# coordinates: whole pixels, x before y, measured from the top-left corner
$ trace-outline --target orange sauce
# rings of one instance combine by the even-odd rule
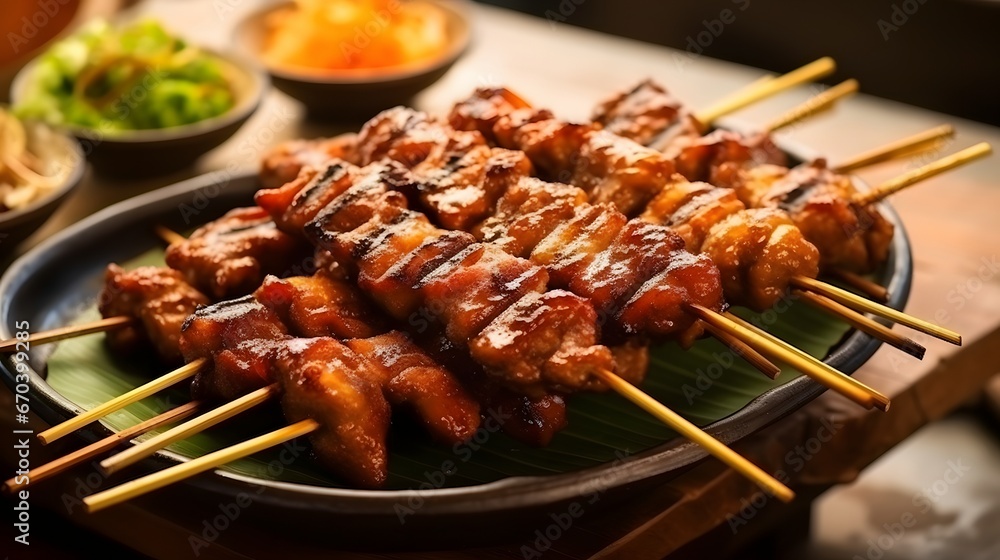
[[[269,66],[282,68],[343,71],[366,69],[395,69],[433,59],[443,53],[448,43],[447,16],[442,10],[431,4],[419,1],[383,0],[298,0],[294,6],[273,13],[266,22],[267,30],[263,56]]]

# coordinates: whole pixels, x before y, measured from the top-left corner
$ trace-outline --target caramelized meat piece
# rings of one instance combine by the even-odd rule
[[[622,378],[634,385],[640,385],[645,378],[649,364],[649,344],[644,340],[633,336],[621,344],[609,347],[612,352],[617,368],[616,373]]]
[[[199,308],[184,324],[181,330],[180,347],[186,363],[201,358],[209,359],[209,364],[198,373],[192,385],[192,394],[197,399],[231,400],[274,382],[273,364],[277,353],[289,336],[278,315],[249,296]]]
[[[569,123],[556,120],[550,112],[542,110],[518,110],[499,119],[494,128],[498,144],[507,149],[523,151],[544,178],[559,182],[576,184],[572,181],[574,168],[585,160],[580,149],[586,141],[587,135],[596,129],[594,125]]]
[[[585,270],[601,252],[605,250],[616,238],[626,222],[626,218],[621,214],[602,205],[578,207],[574,216],[560,224],[533,248],[530,258],[536,264],[545,266],[555,286],[567,286]]]
[[[658,152],[604,130],[594,130],[591,126],[574,124],[551,119],[517,125],[516,114],[499,120],[496,126],[498,138],[504,147],[523,150],[536,167],[550,179],[571,184],[584,190],[592,203],[609,203],[627,216],[637,215],[649,200],[658,193],[675,172],[673,164]]]
[[[516,387],[519,392],[537,397],[551,390],[557,392],[603,389],[603,384],[592,375],[598,368],[614,370],[613,357],[609,348],[597,344],[600,339],[595,310],[586,300],[565,291],[554,290],[541,294],[535,293],[524,297],[494,319],[469,345],[472,357],[490,374],[499,377],[509,386]]]
[[[574,216],[576,207],[587,203],[587,194],[579,188],[560,183],[552,183],[529,177],[523,177],[511,186],[499,200],[492,216],[472,230],[479,240],[497,245],[510,254],[527,258],[538,243],[562,222]]]
[[[482,144],[465,153],[452,153],[447,160],[440,165],[425,166],[420,174],[420,197],[432,219],[450,229],[461,229],[482,219],[491,208],[493,193],[486,193],[484,188],[488,162],[492,149]]]
[[[359,164],[365,165],[387,158],[398,162],[420,174],[425,170],[429,172],[445,164],[456,155],[460,156],[469,153],[476,146],[486,146],[485,138],[477,132],[455,131],[443,121],[420,111],[404,107],[396,107],[384,111],[367,122],[360,131],[358,139]]]
[[[560,395],[548,393],[533,397],[514,392],[497,379],[486,374],[478,364],[473,361],[467,351],[462,350],[440,333],[430,331],[421,338],[421,346],[427,349],[436,360],[447,365],[450,370],[462,374],[462,380],[480,403],[486,429],[495,429],[497,423],[503,432],[526,444],[538,446],[548,445],[552,438],[567,425],[565,400]]]
[[[717,130],[704,134],[705,125],[697,120],[681,103],[660,85],[650,80],[645,80],[629,90],[600,103],[595,110],[593,120],[603,125],[605,130],[662,152],[676,165],[676,171],[691,181],[709,181],[714,168],[727,162],[742,165],[771,163],[785,166],[786,158],[767,133],[747,135],[731,131]]]
[[[279,279],[273,276],[268,276],[253,296],[261,303],[277,313],[296,336],[309,337],[332,336],[340,339],[372,337],[385,332],[387,327],[374,305],[349,282],[334,279],[322,274],[311,276],[301,276]]]
[[[328,162],[333,159],[356,162],[357,135],[352,132],[335,137],[310,140],[294,140],[281,143],[267,152],[262,159],[260,178],[262,186],[267,189],[276,189],[297,178],[303,168],[312,168],[319,169],[325,167]]]
[[[450,125],[456,130],[465,131],[478,131],[488,140],[495,144],[496,140],[493,131],[495,123],[502,117],[516,110],[530,108],[529,104],[515,93],[503,87],[478,88],[470,97],[455,104],[450,112],[448,120]]]
[[[748,306],[756,310],[764,310],[770,308],[788,291],[791,278],[800,275],[814,278],[818,272],[819,254],[815,247],[804,239],[801,232],[784,212],[774,209],[749,209],[730,216],[714,227],[705,242],[703,249],[719,269],[727,299],[734,303]]]
[[[470,340],[482,331],[495,318],[529,293],[545,291],[547,276],[544,270],[523,259],[518,259],[491,245],[474,244],[457,254],[421,281],[420,290],[424,300],[424,307],[428,316],[434,317],[444,325],[447,336],[456,343]]]
[[[768,164],[785,166],[787,162],[786,156],[773,142],[770,136],[766,134],[745,135],[737,132],[719,129],[705,135],[691,134],[677,138],[662,149],[666,157],[673,161],[678,172],[690,181],[711,181],[715,169],[724,164],[746,167]]]
[[[293,181],[276,188],[260,190],[255,194],[255,202],[269,214],[281,230],[287,233],[298,234],[309,221],[332,200],[353,184],[353,172],[357,169],[345,162],[334,160],[324,167],[316,169],[306,167]]]
[[[391,269],[428,240],[435,239],[440,235],[440,231],[428,222],[424,215],[406,210],[400,210],[400,214],[387,223],[383,223],[373,220],[347,234],[343,234],[338,237],[338,243],[343,245],[345,251],[349,246],[358,268],[358,284],[364,289],[371,289]]]
[[[668,183],[675,171],[674,165],[656,151],[645,148],[636,143],[605,131],[596,131],[587,135],[587,142],[581,147],[580,156],[581,163],[575,170],[571,183],[582,188],[589,193],[592,203],[609,203],[627,216],[632,217],[642,212],[648,202],[662,190],[664,184]]]
[[[562,395],[546,394],[535,397],[531,397],[505,391],[494,393],[488,401],[490,409],[496,412],[498,417],[503,418],[502,428],[505,433],[522,442],[538,447],[547,446],[556,434],[568,425],[566,403]]]
[[[683,104],[677,99],[669,94],[662,86],[647,78],[630,89],[615,95],[603,101],[595,108],[593,120],[601,124],[608,131],[648,146],[654,143],[681,118],[685,111]]]
[[[222,217],[199,228],[187,240],[173,243],[167,249],[165,258],[169,267],[182,271],[190,283],[216,299],[244,295],[253,291],[268,273],[283,276],[295,272],[296,267],[300,267],[312,251],[293,237],[278,230],[266,211],[253,207],[232,210]]]
[[[456,155],[444,165],[431,171],[415,169],[415,174],[421,179],[418,186],[422,205],[436,222],[448,229],[467,230],[488,216],[495,206],[497,199],[522,177],[530,175],[532,171],[531,162],[520,152],[496,148],[490,149],[483,146],[478,146],[463,156]]]
[[[179,364],[182,360],[179,338],[182,324],[198,307],[209,304],[208,298],[187,283],[180,272],[164,267],[143,267],[127,272],[118,265],[110,264],[105,273],[105,285],[99,297],[99,310],[103,317],[127,316],[137,320],[137,324],[107,332],[107,340],[115,352],[129,352],[151,345],[163,361],[172,364]]]
[[[399,331],[393,331],[377,337],[347,341],[347,345],[358,354],[377,362],[387,370],[389,374],[382,384],[386,397],[394,407],[399,406],[410,409],[415,417],[434,438],[442,443],[453,444],[468,440],[474,435],[480,424],[479,405],[451,372],[441,366],[422,350],[405,334]]]
[[[304,224],[304,235],[319,246],[332,251],[334,257],[344,262],[350,262],[373,246],[384,229],[383,225],[409,220],[417,220],[429,225],[425,218],[408,211],[406,197],[399,191],[406,189],[409,182],[406,171],[397,164],[373,164],[360,170],[344,188],[334,195],[327,197],[325,205],[310,212],[312,218]]]
[[[423,320],[412,315],[417,312],[423,299],[419,289],[421,281],[433,271],[475,242],[475,237],[464,232],[448,232],[436,237],[429,237],[417,247],[401,258],[378,279],[367,277],[362,287],[374,294],[385,294],[383,306],[389,315],[400,321],[407,321],[409,325]]]
[[[746,209],[732,189],[718,188],[703,182],[689,182],[676,175],[673,183],[662,190],[647,206],[640,219],[651,223],[667,225],[683,239],[687,250],[696,253],[700,252],[706,238],[713,227],[728,216]]]
[[[380,488],[388,478],[388,451],[386,442],[390,421],[389,405],[371,372],[381,367],[333,339],[322,338],[292,339],[283,344],[276,360],[276,368],[283,392],[282,407],[289,423],[313,418],[321,427],[308,436],[315,454],[323,465],[352,484],[364,488]]]
[[[703,326],[688,310],[688,305],[695,304],[714,310],[724,309],[720,272],[706,255],[694,255],[685,251],[675,253],[667,268],[643,284],[623,306],[617,317],[616,323],[626,334],[655,333],[660,336],[672,336],[684,347],[688,347],[703,334]]]
[[[841,269],[861,273],[871,272],[886,259],[894,232],[893,225],[872,206],[862,206],[852,202],[858,193],[851,178],[834,172],[825,166],[825,161],[818,161],[794,168],[772,182],[758,181],[754,189],[758,195],[757,205],[764,207],[776,207],[787,211],[803,234],[819,250],[822,267],[826,269]]]
[[[569,281],[569,289],[575,293],[589,299],[600,313],[613,319],[619,314],[622,305],[633,292],[668,266],[676,257],[676,252],[682,245],[683,241],[666,228],[631,219],[620,231],[611,244],[603,250],[578,274]],[[656,312],[673,315],[675,310],[663,309]]]
[[[448,123],[412,109],[395,108],[384,112],[365,125],[359,140],[364,162],[369,163],[384,157],[398,162],[407,167],[417,182],[417,196],[432,219],[449,229],[468,229],[486,217],[497,200],[514,181],[531,173],[531,164],[523,154],[501,149],[491,149],[478,133],[455,130]]]

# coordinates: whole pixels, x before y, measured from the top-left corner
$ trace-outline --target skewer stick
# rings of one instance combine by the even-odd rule
[[[836,68],[834,60],[829,57],[824,57],[793,71],[769,80],[757,80],[761,84],[755,88],[742,90],[718,102],[714,105],[697,113],[695,117],[701,123],[708,125],[723,116],[734,112],[760,100],[777,94],[804,83],[818,79],[833,73]]]
[[[729,312],[721,315],[701,306],[691,305],[692,310],[704,320],[710,322],[740,338],[770,358],[787,363],[822,384],[866,408],[878,407],[883,410],[888,410],[888,399],[874,390],[777,338],[743,321]]]
[[[82,324],[53,329],[32,334],[24,341],[15,338],[0,342],[0,353],[17,351],[18,345],[27,342],[29,346],[33,344],[42,344],[66,339],[84,335],[118,329],[130,325],[133,321],[130,317],[118,316],[103,319]]]
[[[780,373],[781,369],[744,342],[725,331],[719,329],[713,325],[705,323],[706,330],[713,336],[718,339],[732,350],[736,354],[745,360],[772,380],[777,378]]]
[[[610,386],[616,392],[648,412],[685,438],[699,445],[706,451],[751,480],[768,492],[784,502],[789,502],[794,498],[794,494],[789,488],[709,434],[612,372],[601,369],[594,374]]]
[[[88,512],[92,513],[160,488],[194,475],[247,456],[312,432],[318,429],[320,425],[315,420],[307,419],[234,445],[125,483],[105,491],[86,497],[83,501]]]
[[[154,417],[110,435],[105,438],[43,465],[30,469],[26,477],[15,477],[6,481],[3,486],[3,490],[8,493],[12,493],[30,484],[36,484],[117,446],[137,436],[165,425],[188,417],[195,413],[203,404],[199,401],[193,401],[162,413]]]
[[[887,396],[852,377],[845,374],[799,349],[791,345],[735,315],[728,311],[724,316],[736,324],[761,337],[782,349],[805,360],[825,372],[838,382],[842,382],[869,395],[874,407],[884,412],[888,412],[890,405],[890,400]]]
[[[887,288],[876,283],[860,275],[844,270],[831,270],[826,273],[831,276],[872,299],[880,303],[887,303],[889,295]]]
[[[776,75],[768,73],[768,74],[763,75],[756,80],[734,92],[727,97],[733,97],[755,89],[776,78]]]
[[[48,444],[96,420],[179,382],[195,375],[206,363],[205,358],[199,358],[175,370],[69,419],[38,434],[39,438],[43,444]]]
[[[993,150],[988,143],[982,142],[899,176],[867,192],[859,193],[855,198],[856,203],[863,206],[877,202],[912,185],[991,154]]]
[[[955,132],[953,126],[945,124],[899,140],[878,148],[859,154],[833,168],[835,172],[845,174],[866,167],[933,149],[941,145],[944,140],[954,136]]]
[[[919,359],[923,359],[926,349],[911,339],[895,332],[885,326],[830,299],[807,291],[796,290],[796,292],[806,303],[840,318],[855,328],[889,344]]]
[[[106,459],[99,464],[106,474],[111,474],[143,459],[163,448],[177,441],[182,440],[269,400],[279,392],[276,383],[269,386],[259,389],[227,403]]]
[[[962,337],[958,333],[906,314],[881,304],[866,299],[843,289],[807,277],[797,276],[792,279],[792,283],[795,287],[820,294],[856,311],[874,314],[956,345],[962,345]]]
[[[158,225],[154,227],[156,233],[162,240],[168,244],[178,243],[186,241],[186,238],[180,234],[161,225]]]
[[[823,112],[830,109],[840,100],[857,92],[860,84],[854,79],[849,79],[829,88],[783,114],[765,126],[764,132],[771,133]]]

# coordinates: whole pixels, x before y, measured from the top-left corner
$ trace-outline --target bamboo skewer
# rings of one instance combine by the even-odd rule
[[[940,147],[945,139],[952,137],[956,133],[951,125],[942,125],[923,132],[901,139],[886,145],[857,155],[833,168],[835,172],[845,174],[866,167]]]
[[[923,359],[926,349],[921,345],[909,338],[899,334],[867,317],[828,298],[806,291],[794,290],[808,304],[837,316],[855,328],[889,344],[919,359]]]
[[[16,352],[18,344],[26,343],[31,344],[41,344],[59,341],[64,339],[122,328],[131,324],[133,321],[130,317],[121,316],[107,318],[78,325],[73,325],[31,334],[25,342],[15,338],[0,342],[0,353]]]
[[[161,225],[156,225],[155,230],[156,234],[166,243],[169,245],[174,243],[178,243],[186,241],[186,238],[182,235]]]
[[[713,325],[705,323],[706,330],[708,330],[710,334],[718,339],[735,353],[771,379],[776,379],[780,373],[781,369],[758,352],[741,340],[724,331],[717,328]]]
[[[728,312],[721,315],[701,306],[691,305],[691,309],[707,322],[711,323],[739,338],[768,357],[788,364],[824,385],[866,408],[878,407],[883,410],[888,409],[888,399],[879,393],[811,356],[771,335],[754,327]]]
[[[982,142],[897,177],[867,192],[859,193],[855,198],[855,203],[864,206],[877,202],[912,185],[937,175],[988,155],[992,153],[992,148],[988,143]]]
[[[706,109],[696,113],[695,118],[702,124],[707,126],[722,116],[732,113],[760,100],[787,90],[806,82],[812,81],[828,75],[834,72],[836,68],[835,61],[827,56],[788,73],[769,80],[758,80],[759,85],[754,88],[747,88],[727,97]]]
[[[317,430],[320,426],[316,421],[307,419],[263,435],[129,482],[83,499],[88,512],[92,513],[120,503],[205,471]],[[752,480],[773,495],[786,502],[794,499],[794,492],[761,469],[682,417],[610,371],[599,369],[596,375],[620,394],[653,415],[683,436],[701,446],[709,453]]]
[[[43,444],[48,444],[86,425],[126,406],[149,396],[161,390],[193,376],[206,364],[205,358],[199,358],[175,370],[82,413],[42,432],[37,435]]]
[[[307,419],[234,445],[125,483],[102,492],[86,497],[83,501],[88,512],[95,512],[216,467],[310,433],[318,429],[320,425],[315,420]]]
[[[887,288],[880,285],[857,274],[843,270],[831,270],[826,273],[831,276],[865,295],[869,298],[880,303],[887,303],[889,295]]]
[[[783,114],[766,125],[763,131],[767,133],[772,133],[830,109],[839,101],[857,92],[860,84],[854,79],[850,79],[829,88]]]
[[[250,409],[269,400],[278,394],[278,388],[275,384],[256,390],[216,408],[104,460],[99,464],[106,474],[112,474],[149,456],[172,443],[186,438],[209,428],[242,412]]]
[[[843,383],[868,395],[874,407],[884,412],[888,412],[890,405],[890,399],[881,393],[854,378],[843,373],[822,361],[789,344],[728,311],[724,316],[739,326],[768,341],[781,349],[804,360],[830,376],[830,381],[834,381],[839,384]],[[809,371],[803,372],[808,375]]]
[[[201,407],[202,403],[198,401],[193,401],[162,413],[154,417],[110,435],[105,438],[43,465],[30,469],[25,480],[18,484],[18,477],[11,478],[4,483],[3,490],[8,493],[12,493],[30,484],[36,484],[117,446],[137,436],[170,423],[182,420],[192,415]]]
[[[792,283],[795,287],[820,294],[843,305],[856,311],[874,314],[956,345],[962,345],[962,337],[958,333],[906,314],[881,304],[871,301],[845,290],[807,277],[799,276],[792,279]]]
[[[675,412],[612,372],[605,370],[598,370],[595,375],[606,383],[616,392],[648,412],[685,438],[699,445],[707,452],[754,482],[768,492],[784,502],[789,502],[794,498],[794,494],[789,488],[709,434],[685,419]]]

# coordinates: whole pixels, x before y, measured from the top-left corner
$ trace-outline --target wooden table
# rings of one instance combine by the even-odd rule
[[[918,334],[914,337],[929,348],[922,363],[885,347],[855,375],[893,398],[890,413],[865,412],[836,395],[826,394],[789,418],[740,443],[737,448],[770,471],[789,468],[787,453],[799,446],[811,449],[830,421],[839,427],[792,478],[800,500],[789,506],[761,502],[752,484],[716,461],[708,459],[669,484],[635,498],[625,506],[587,516],[545,554],[546,558],[657,558],[679,551],[684,555],[731,550],[781,525],[785,533],[808,520],[809,500],[832,485],[852,481],[862,469],[925,424],[945,415],[978,393],[991,375],[1000,370],[1000,287],[1000,213],[1000,159],[992,158],[894,196],[893,202],[907,224],[916,262],[914,285],[907,311],[964,333],[966,343],[960,349]],[[702,106],[759,77],[762,71],[538,20],[488,7],[475,7],[475,43],[465,58],[441,81],[415,100],[419,108],[443,112],[451,102],[482,84],[507,84],[539,105],[557,108],[567,118],[585,118],[596,99],[652,75],[694,106]],[[959,132],[948,152],[985,140],[1000,147],[1000,129],[861,95],[842,103],[831,116],[820,117],[780,134],[782,139],[815,148],[835,162],[854,153],[942,123],[953,123]],[[39,235],[37,240],[117,200],[237,161],[241,168],[255,168],[259,151],[282,139],[340,132],[336,126],[304,123],[297,103],[273,91],[260,111],[229,143],[205,157],[195,169],[143,182],[113,182],[92,176]],[[78,514],[72,520],[153,557],[190,555],[187,536],[194,528],[126,504],[100,523]],[[197,41],[224,48],[230,28],[255,2],[178,3],[162,0],[139,6]],[[275,553],[282,544],[272,535],[257,533],[218,543],[201,552],[208,557],[230,558]],[[743,111],[736,122],[761,122],[806,99],[816,88],[801,88]],[[429,554],[345,555],[354,558],[521,558],[521,541],[502,548]],[[916,162],[900,162],[863,172],[874,183],[915,166]],[[301,556],[322,556],[323,550],[303,550]]]

